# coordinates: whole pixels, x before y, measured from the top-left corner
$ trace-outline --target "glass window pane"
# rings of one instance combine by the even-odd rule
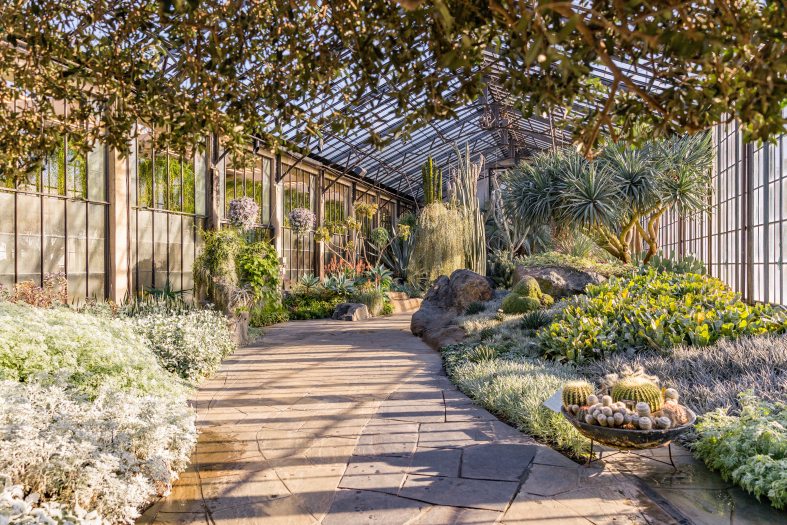
[[[40,197],[32,195],[18,194],[17,208],[18,232],[17,240],[19,253],[19,258],[17,264],[18,275],[17,282],[32,280],[40,285],[41,269],[41,201]]]
[[[66,178],[67,194],[72,197],[79,198],[86,198],[87,166],[84,154],[73,148],[68,144],[66,155]]]
[[[135,207],[137,206],[138,169],[138,162],[135,144],[132,144],[131,150],[127,162],[128,162],[129,176],[129,193],[130,191],[129,200],[130,206]]]
[[[0,284],[7,286],[11,286],[14,282],[15,275],[14,262],[14,210],[15,206],[13,193],[0,192],[0,210],[4,210],[0,214]]]
[[[86,203],[68,200],[67,205],[67,229],[68,233],[67,248],[67,266],[69,294],[72,298],[83,298],[87,296],[87,242]]]
[[[153,243],[154,265],[153,287],[160,288],[165,284],[167,277],[167,258],[168,254],[167,245],[167,231],[168,227],[167,214],[158,212],[153,214]]]
[[[187,216],[183,216],[182,237],[183,246],[182,255],[183,259],[182,264],[182,290],[189,290],[193,288],[193,264],[195,257],[195,243],[194,239],[195,231],[195,222],[194,218]]]
[[[263,158],[263,171],[261,204],[262,212],[262,223],[266,224],[270,224],[271,220],[271,214],[270,197],[272,173],[272,161],[268,158]]]
[[[88,200],[99,201],[104,201],[106,198],[106,150],[104,145],[97,141],[87,156],[88,196]]]
[[[183,176],[183,207],[182,211],[192,214],[195,213],[195,166],[194,161],[196,157],[190,154],[183,157],[181,160]]]
[[[138,274],[138,281],[136,290],[140,292],[153,286],[153,213],[150,211],[140,210],[137,214],[137,244],[138,250],[136,262],[136,274]]]
[[[139,178],[138,189],[138,205],[141,207],[153,207],[153,150],[152,135],[150,131],[145,128],[138,138],[137,157],[137,174]]]
[[[62,199],[50,198],[44,198],[44,254],[43,261],[45,274],[51,274],[65,272],[65,245],[66,201]]]
[[[55,150],[55,151],[45,157],[42,172],[42,191],[46,193],[61,195],[65,195],[66,188],[65,171],[65,141],[62,141]]]
[[[183,166],[183,157],[170,152],[167,157],[167,161],[169,182],[169,196],[168,194],[169,204],[167,209],[180,212],[182,204],[182,182],[181,178]]]
[[[172,290],[178,291],[182,290],[181,276],[182,268],[182,257],[181,253],[182,245],[181,241],[182,227],[181,216],[173,214],[169,216],[169,236],[168,251],[169,255],[168,268],[169,269],[168,278],[169,283]]]
[[[88,209],[88,269],[89,274],[88,287],[88,297],[104,298],[105,266],[105,257],[106,207],[102,205],[89,204]]]
[[[195,156],[194,171],[195,204],[194,211],[197,215],[206,215],[206,159],[204,151],[198,151]]]
[[[168,159],[166,153],[158,151],[155,152],[154,175],[155,207],[161,209],[166,209],[167,205],[167,191],[168,179],[167,161]]]

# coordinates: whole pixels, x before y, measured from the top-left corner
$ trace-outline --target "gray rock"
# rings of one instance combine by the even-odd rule
[[[535,278],[543,292],[548,294],[557,299],[563,298],[578,294],[584,293],[586,287],[591,284],[599,284],[608,280],[603,276],[595,272],[560,266],[550,266],[528,267],[519,265],[515,268],[513,281],[514,285],[528,276]]]
[[[493,291],[488,279],[472,271],[463,269],[454,271],[450,277],[442,276],[436,279],[426,294],[419,310],[413,314],[411,321],[411,332],[415,335],[422,338],[426,343],[435,348],[459,342],[464,338],[465,334],[462,328],[452,324],[453,320],[464,312],[468,305],[477,301],[489,301],[493,296]]]
[[[339,303],[336,307],[332,317],[333,320],[354,321],[369,319],[371,316],[366,305],[362,303]]]

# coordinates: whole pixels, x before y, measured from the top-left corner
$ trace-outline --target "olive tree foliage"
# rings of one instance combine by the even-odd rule
[[[366,129],[373,145],[403,137],[429,120],[453,117],[456,108],[480,97],[491,76],[511,93],[511,109],[529,115],[553,114],[581,140],[590,155],[601,131],[618,139],[645,123],[653,133],[702,130],[722,119],[739,118],[747,139],[763,139],[783,132],[782,101],[787,100],[785,41],[787,15],[783,3],[752,0],[677,0],[542,2],[527,0],[303,0],[13,0],[0,3],[0,100],[0,169],[7,173],[38,158],[67,132],[75,148],[86,150],[98,136],[123,153],[138,119],[160,130],[159,141],[183,148],[198,144],[209,131],[225,138],[229,146],[241,144],[251,132],[275,147],[282,145],[283,126],[297,126],[292,142],[308,148],[309,137],[323,137],[357,128]],[[381,126],[374,104],[385,99],[396,100],[397,127]],[[65,116],[53,101],[68,100],[71,108]],[[597,71],[604,70],[606,82],[599,81]],[[638,71],[654,79],[644,83]]]
[[[646,142],[639,147],[618,143],[607,144],[593,161],[588,160],[575,150],[567,148],[543,152],[520,164],[506,175],[502,199],[509,215],[527,223],[549,225],[564,229],[580,229],[595,240],[597,244],[613,256],[626,263],[632,263],[631,247],[637,237],[648,246],[644,260],[645,264],[658,252],[660,218],[668,211],[673,209],[683,216],[705,210],[711,194],[711,169],[713,150],[710,132],[692,135],[674,136],[667,139]]]

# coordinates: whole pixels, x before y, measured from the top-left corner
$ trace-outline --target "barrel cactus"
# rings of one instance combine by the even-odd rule
[[[612,397],[614,401],[620,401],[625,400],[637,402],[644,402],[648,404],[651,412],[655,412],[661,409],[664,402],[661,389],[656,384],[645,378],[638,376],[633,376],[622,379],[613,385],[612,392]]]
[[[584,406],[587,404],[588,397],[592,395],[594,390],[592,385],[585,381],[572,381],[567,383],[563,386],[562,395],[563,406],[567,408],[573,405]]]

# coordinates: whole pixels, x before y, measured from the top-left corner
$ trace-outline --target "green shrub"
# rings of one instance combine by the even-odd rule
[[[560,360],[582,361],[596,358],[620,351],[638,351],[649,348],[663,350],[679,344],[706,346],[723,337],[760,334],[777,327],[767,319],[772,310],[765,306],[750,306],[742,302],[739,296],[717,279],[695,274],[677,274],[650,269],[645,273],[625,279],[613,278],[602,284],[588,287],[586,296],[577,296],[569,300],[567,306],[558,313],[553,323],[537,332],[543,355]]]
[[[337,305],[345,301],[345,297],[324,289],[313,292],[297,291],[289,294],[284,298],[283,303],[290,320],[297,320],[322,319],[331,317]]]
[[[722,409],[707,414],[696,427],[700,439],[691,446],[696,456],[704,461],[709,468],[719,471],[724,479],[736,483],[759,499],[764,496],[768,498],[773,506],[779,509],[787,509],[787,405],[783,403],[767,403],[749,394],[742,394],[740,402],[742,407],[740,416],[730,416]]]
[[[264,303],[253,306],[250,312],[250,326],[257,327],[263,327],[284,322],[288,320],[289,316],[287,311],[282,304],[278,303],[276,304]]]
[[[350,298],[349,302],[361,303],[366,305],[369,311],[372,316],[379,316],[383,311],[385,303],[385,296],[383,292],[377,289],[373,288],[371,289],[365,289],[356,291]]]
[[[646,271],[649,267],[661,272],[682,273],[689,273],[705,275],[707,271],[705,264],[700,260],[690,255],[687,255],[681,258],[676,258],[673,253],[669,257],[656,254],[650,260],[646,266],[641,267],[641,271]]]
[[[588,443],[562,416],[543,406],[543,402],[568,381],[578,379],[566,366],[557,363],[538,360],[500,358],[471,362],[469,358],[475,350],[462,344],[447,347],[442,350],[446,368],[451,379],[463,392],[486,408],[530,435],[576,457],[587,451]]]
[[[550,314],[543,310],[538,310],[527,313],[523,316],[521,322],[521,327],[526,330],[536,330],[550,323],[552,319]]]
[[[520,314],[540,309],[541,307],[541,303],[538,299],[530,297],[526,297],[511,293],[504,298],[501,307],[504,313],[509,314]]]
[[[542,293],[538,282],[530,276],[526,276],[514,286],[510,294],[502,300],[501,308],[505,314],[518,314],[525,313],[536,310],[542,307],[548,307],[553,305],[554,301],[550,295]]]
[[[383,307],[381,314],[381,315],[386,316],[392,315],[394,312],[394,308],[392,302],[386,298]]]
[[[136,332],[137,327],[126,319],[101,317],[64,308],[44,309],[21,304],[0,303],[0,379],[62,385],[71,391],[93,398],[104,385],[122,390],[166,396],[180,394],[184,387],[161,366],[145,338]]]
[[[630,274],[634,270],[633,266],[624,264],[619,261],[611,262],[601,262],[589,257],[579,257],[557,252],[548,252],[534,255],[516,258],[515,263],[520,266],[531,267],[556,266],[572,268],[577,270],[586,271],[592,271],[600,274],[606,277],[617,276],[624,276]]]
[[[474,301],[468,305],[465,311],[465,315],[474,315],[480,313],[484,311],[486,307],[484,303],[479,301]]]
[[[215,372],[223,359],[232,353],[236,347],[232,333],[228,326],[227,318],[220,312],[209,310],[170,310],[163,307],[132,318],[135,328],[148,342],[151,349],[156,355],[164,368],[178,375],[182,378],[194,382]]]

